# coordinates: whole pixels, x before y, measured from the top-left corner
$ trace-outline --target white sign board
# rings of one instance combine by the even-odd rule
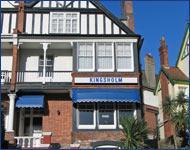
[[[129,78],[123,77],[76,77],[75,79],[75,83],[81,84],[82,83],[100,84],[117,84],[132,83],[138,83],[138,81],[136,77],[127,77]]]

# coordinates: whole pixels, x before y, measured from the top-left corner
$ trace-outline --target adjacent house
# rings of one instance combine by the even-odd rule
[[[144,115],[144,119],[147,123],[149,131],[148,136],[149,139],[157,139],[158,134],[157,131],[158,120],[159,106],[159,102],[158,97],[156,94],[155,96],[156,79],[157,77],[155,71],[155,62],[153,57],[150,53],[145,55],[145,69],[146,70],[142,71],[142,89],[143,93]]]
[[[174,98],[178,95],[179,91],[183,91],[186,95],[188,98],[189,96],[189,46],[189,23],[188,23],[179,53],[176,64],[176,66],[169,66],[168,61],[168,48],[164,37],[162,37],[160,44],[159,53],[160,51],[160,62],[161,68],[156,86],[155,93],[158,97],[159,101],[159,115],[160,135],[161,139],[167,138],[173,135],[175,131],[174,130],[172,123],[168,120],[167,116],[164,112],[163,114],[163,108],[162,110],[164,100],[168,97]]]
[[[133,10],[131,1],[127,1],[123,2],[124,17],[122,21],[116,17],[97,0],[75,1],[68,1],[35,1],[27,2],[1,1],[1,12],[2,28],[1,39],[2,45],[1,68],[1,79],[3,107],[5,113],[6,131],[6,140],[13,144],[15,138],[18,146],[25,147],[47,147],[51,143],[57,143],[65,147],[73,146],[82,148],[101,147],[114,147],[116,141],[120,141],[124,136],[121,130],[120,119],[125,116],[133,116],[137,118],[141,116],[142,102],[140,85],[141,81],[140,74],[140,58],[139,53],[142,43],[141,36],[134,32],[134,21]]]

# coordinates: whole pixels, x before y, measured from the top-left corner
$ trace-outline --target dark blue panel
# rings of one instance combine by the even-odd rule
[[[22,96],[17,99],[16,103],[16,107],[19,108],[43,108],[44,106],[44,96],[42,95],[30,95],[25,96]]]
[[[99,88],[97,89],[73,89],[72,92],[72,98],[74,103],[81,102],[136,102],[140,103],[140,91],[137,89],[103,89]]]

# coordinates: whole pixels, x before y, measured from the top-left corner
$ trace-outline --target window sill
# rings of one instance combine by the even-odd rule
[[[91,130],[95,129],[95,125],[78,125],[78,128],[77,129],[79,130],[88,129],[86,130],[93,129]]]
[[[114,72],[114,69],[106,70],[98,69],[97,72]]]
[[[99,130],[106,129],[104,130],[109,129],[116,129],[116,125],[99,125],[98,128]]]

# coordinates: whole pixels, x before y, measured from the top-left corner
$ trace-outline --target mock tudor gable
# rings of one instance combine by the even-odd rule
[[[75,0],[77,1],[36,1],[25,4],[24,29],[25,34],[36,34],[40,35],[47,34],[66,34],[72,35],[70,34],[79,35],[120,35],[135,36],[136,34],[132,31],[117,18],[99,2],[93,0],[85,1],[81,1]],[[16,3],[9,3],[13,7],[9,8],[4,4],[1,15],[2,19],[2,24],[3,28],[2,30],[2,34],[5,35],[13,33],[13,29],[16,27],[17,9]],[[62,23],[63,29],[59,24]]]

